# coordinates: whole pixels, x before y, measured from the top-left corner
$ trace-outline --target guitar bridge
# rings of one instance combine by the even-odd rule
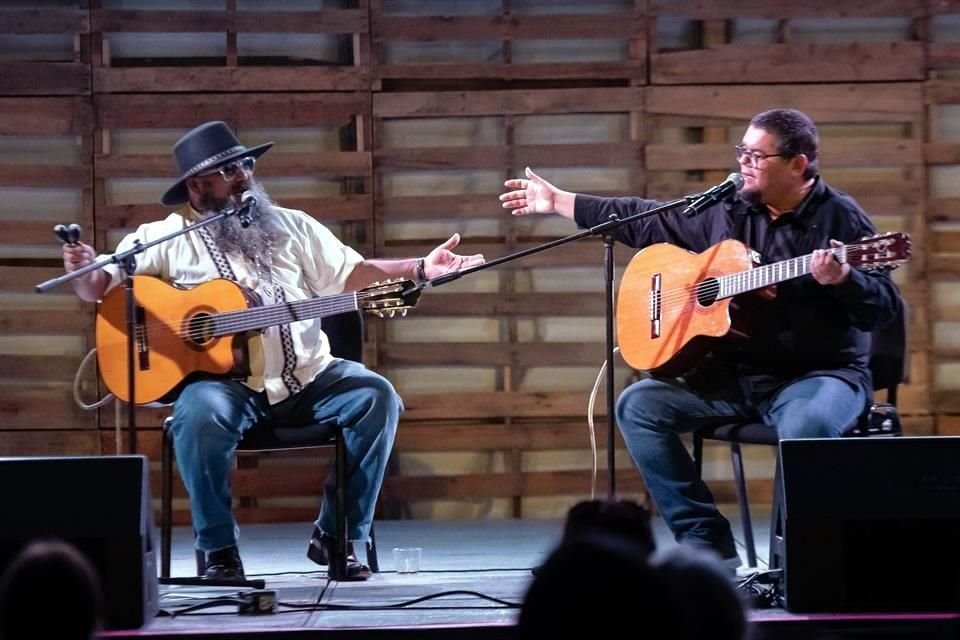
[[[649,308],[650,328],[650,336],[652,339],[659,338],[661,334],[662,306],[662,277],[660,273],[652,275],[648,304]]]
[[[145,310],[143,306],[137,305],[134,314],[135,334],[135,346],[140,370],[150,370],[148,335],[146,329],[145,314]]]

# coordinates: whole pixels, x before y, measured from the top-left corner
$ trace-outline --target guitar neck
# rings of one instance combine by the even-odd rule
[[[293,302],[276,304],[218,313],[213,315],[213,336],[221,336],[259,330],[269,327],[299,321],[320,318],[359,309],[357,292],[353,292],[333,296],[301,300]]]
[[[719,291],[718,299],[731,297],[744,293],[760,289],[809,274],[813,254],[808,254],[772,264],[759,266],[745,271],[718,277]],[[829,249],[835,257],[845,262],[847,246],[842,246]]]

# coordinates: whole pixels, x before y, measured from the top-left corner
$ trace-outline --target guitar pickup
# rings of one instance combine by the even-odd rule
[[[150,368],[148,335],[146,328],[146,321],[145,310],[143,306],[137,305],[134,312],[135,336],[135,347],[137,354],[139,370],[147,370]]]
[[[659,273],[652,275],[649,297],[650,338],[654,339],[660,337],[661,333],[662,307],[662,275]]]

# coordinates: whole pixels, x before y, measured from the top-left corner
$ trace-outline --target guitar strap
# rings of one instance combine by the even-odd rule
[[[288,324],[280,324],[279,330],[283,356],[283,364],[281,378],[288,391],[292,396],[302,390],[302,385],[293,374],[297,363],[296,355],[293,344],[292,334]],[[265,269],[260,260],[256,259],[256,270],[261,283],[261,288],[270,299],[269,304],[286,303],[286,297],[282,287],[277,286],[273,275],[272,264],[272,254],[268,251]],[[211,256],[219,274],[223,278],[237,283],[237,278],[226,257],[219,248],[206,228],[202,227],[197,231]]]

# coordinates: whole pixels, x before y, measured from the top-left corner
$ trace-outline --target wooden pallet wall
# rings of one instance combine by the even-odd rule
[[[184,130],[206,119],[224,119],[251,145],[273,138],[279,143],[258,163],[257,173],[280,202],[314,214],[367,256],[419,256],[457,231],[464,251],[497,258],[574,232],[567,220],[510,217],[495,200],[505,180],[530,167],[562,187],[591,193],[672,198],[717,184],[736,166],[731,150],[754,112],[788,105],[807,111],[821,127],[824,177],[857,198],[883,230],[907,230],[914,238],[914,259],[894,274],[910,305],[910,377],[900,400],[911,434],[960,433],[960,215],[960,151],[960,4],[940,0],[816,1],[790,7],[772,1],[686,2],[663,0],[434,2],[407,0],[346,0],[321,10],[282,5],[268,12],[231,0],[187,10],[144,1],[133,10],[114,0],[65,0],[61,9],[0,9],[0,31],[11,43],[0,58],[0,193],[7,234],[0,244],[0,376],[11,391],[0,404],[0,455],[113,453],[122,416],[110,405],[97,412],[79,410],[73,398],[74,372],[93,344],[92,305],[78,303],[66,288],[38,297],[31,288],[61,269],[52,224],[78,222],[99,248],[112,247],[124,232],[167,213],[157,198],[175,176],[169,148]],[[394,381],[407,404],[384,497],[384,513],[431,517],[556,515],[590,490],[591,462],[585,416],[588,394],[603,358],[602,242],[588,238],[429,290],[409,317],[367,322],[366,361]],[[244,522],[311,518],[324,466],[309,457],[272,457],[242,465],[235,478],[238,512]],[[140,450],[157,460],[163,408],[139,410]],[[715,447],[707,470],[720,500],[733,499],[724,448]],[[642,498],[643,484],[621,446],[617,452],[618,489]],[[595,408],[602,494],[605,484],[606,403],[601,389]],[[769,500],[770,463],[761,453],[750,488],[759,501]],[[102,392],[88,373],[80,391],[88,402]],[[616,267],[624,267],[634,252],[617,246]],[[617,363],[618,388],[634,373]],[[182,492],[177,519],[187,521]]]

